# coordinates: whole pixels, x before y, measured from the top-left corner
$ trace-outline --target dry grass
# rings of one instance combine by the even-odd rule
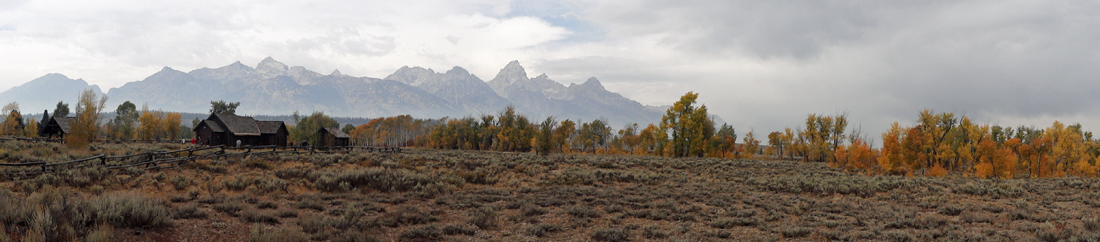
[[[918,177],[871,177],[849,174],[823,165],[794,162],[634,156],[559,154],[541,157],[530,154],[413,149],[401,154],[360,153],[307,156],[273,155],[202,161],[187,168],[137,173],[89,168],[0,183],[0,239],[65,241],[76,238],[142,241],[163,238],[238,241],[416,241],[444,240],[513,241],[536,240],[561,241],[687,241],[830,240],[952,241],[963,240],[1024,241],[1094,240],[1100,237],[1096,208],[1100,206],[1100,180],[1075,178],[1027,180],[988,180]],[[20,144],[0,143],[0,162],[24,162],[32,160],[63,160],[93,153],[49,144]],[[164,145],[100,145],[95,152],[122,154],[183,148]]]

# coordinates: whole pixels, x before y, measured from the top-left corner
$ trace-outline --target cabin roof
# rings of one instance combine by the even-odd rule
[[[57,124],[65,134],[66,134],[70,133],[72,123],[74,123],[76,118],[74,117],[54,117],[56,118],[52,118]]]
[[[285,124],[281,121],[256,121],[260,131],[263,134],[273,134],[278,133],[280,128],[285,128]]]
[[[334,137],[339,138],[350,138],[350,136],[339,129],[335,128],[328,128],[322,127],[320,131],[323,132],[327,132],[333,135]]]
[[[257,136],[261,134],[259,126],[256,120],[251,117],[244,117],[231,114],[219,113],[215,113],[210,116],[218,118],[232,134],[239,136]]]

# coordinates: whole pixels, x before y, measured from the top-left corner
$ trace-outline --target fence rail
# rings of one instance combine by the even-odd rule
[[[173,139],[151,140],[119,140],[102,139],[93,141],[93,143],[114,144],[142,143],[149,144],[161,144],[159,143],[168,144],[184,144],[189,143],[188,140],[180,139],[179,140]],[[37,142],[43,142],[62,143],[65,141],[60,138],[41,138],[9,137],[0,138],[0,141],[14,141]]]
[[[109,156],[102,154],[75,160],[51,163],[46,162],[0,163],[0,178],[32,178],[43,174],[94,166],[101,166],[109,170],[125,169],[138,166],[141,171],[156,169],[165,169],[182,167],[192,164],[197,160],[220,159],[235,156],[247,157],[253,155],[286,154],[307,155],[351,152],[357,149],[369,152],[394,153],[399,153],[403,150],[398,147],[376,147],[354,146],[319,147],[293,147],[261,146],[227,147],[223,145],[157,152],[149,152],[116,156]],[[19,140],[6,138],[1,140]]]

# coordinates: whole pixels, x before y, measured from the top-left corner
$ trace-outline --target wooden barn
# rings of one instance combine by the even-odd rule
[[[70,133],[72,123],[75,122],[75,117],[52,117],[44,126],[40,128],[38,135],[41,137],[50,138],[64,138],[64,136]]]
[[[327,128],[323,127],[318,130],[317,135],[319,135],[318,144],[315,145],[321,147],[344,146],[349,146],[350,136],[346,134],[337,128]]]
[[[286,146],[289,133],[285,125],[282,121],[258,121],[250,117],[244,117],[231,114],[218,113],[214,113],[197,125],[193,130],[196,134],[196,143],[207,145],[225,145],[228,147],[233,147],[237,145],[237,140],[241,141],[240,146],[262,146],[267,145]]]
[[[260,129],[261,136],[260,138],[262,142],[269,145],[273,144],[279,146],[286,146],[288,140],[289,132],[284,122],[280,121],[256,121]]]

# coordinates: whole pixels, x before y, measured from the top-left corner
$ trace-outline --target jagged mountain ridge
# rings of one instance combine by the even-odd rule
[[[512,101],[519,108],[540,117],[552,115],[559,118],[565,118],[577,120],[592,120],[598,118],[605,118],[613,124],[623,124],[636,123],[640,124],[657,123],[664,111],[646,106],[605,89],[595,76],[580,85],[574,83],[567,87],[550,79],[547,75],[542,74],[534,78],[528,78],[525,69],[516,61],[512,61],[492,79],[488,83],[496,92]]]
[[[459,109],[471,114],[492,113],[500,110],[507,106],[510,102],[496,93],[484,82],[461,67],[455,67],[445,73],[437,73],[432,70],[419,67],[406,67],[401,68],[384,80],[392,80],[419,88],[456,105]]]
[[[321,111],[331,115],[376,117],[408,114],[419,117],[431,117],[461,114],[452,104],[420,89],[392,81],[363,77],[351,77],[335,71],[329,75],[320,74],[299,66],[290,67],[269,57],[252,68],[238,62],[219,68],[201,68],[182,75],[178,73],[162,74],[171,71],[167,68],[141,81],[127,83],[121,87],[111,89],[108,93],[110,106],[126,101],[138,103],[148,103],[150,107],[168,110],[178,110],[188,112],[207,112],[210,100],[223,100],[242,103],[238,109],[242,114],[257,115],[282,115],[298,111],[307,115],[313,111]],[[194,84],[180,84],[186,82]]]
[[[488,83],[458,66],[443,73],[419,67],[403,67],[383,79],[342,75],[338,70],[326,75],[311,71],[301,66],[288,66],[269,57],[252,67],[236,62],[219,68],[202,68],[185,72],[166,67],[143,80],[131,82],[107,92],[109,97],[107,111],[127,100],[140,105],[147,103],[150,108],[186,112],[207,112],[210,100],[223,100],[242,103],[237,112],[249,115],[285,115],[295,111],[305,114],[315,111],[322,111],[329,115],[355,117],[377,117],[407,114],[421,118],[476,116],[484,114],[495,114],[508,105],[516,106],[518,112],[528,115],[534,122],[551,115],[558,119],[589,120],[604,118],[616,125],[632,123],[646,124],[658,122],[662,112],[606,90],[594,77],[583,83],[566,86],[550,79],[544,74],[530,79],[518,61],[511,61]],[[26,93],[34,93],[29,87],[42,86],[34,82],[44,77],[8,91],[22,90]],[[34,96],[24,96],[14,100],[22,103],[31,101]],[[50,98],[43,101],[48,103],[63,99]],[[68,99],[76,100],[74,92]],[[81,89],[88,87],[85,82]]]

